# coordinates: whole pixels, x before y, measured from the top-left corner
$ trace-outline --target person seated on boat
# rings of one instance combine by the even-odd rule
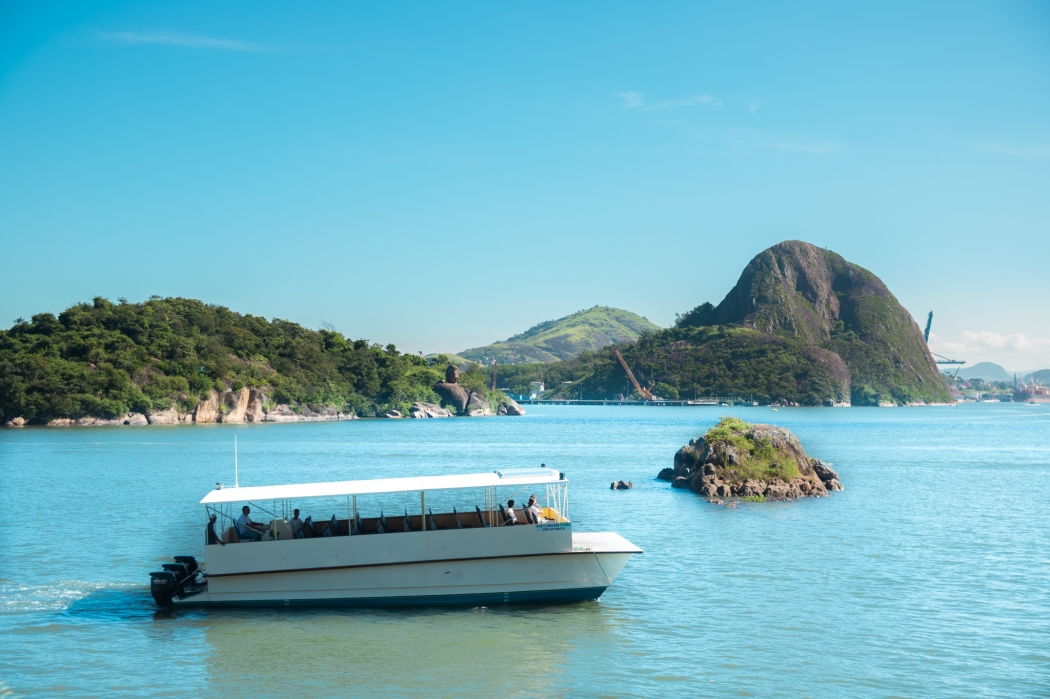
[[[292,533],[293,538],[300,538],[299,533],[304,523],[300,518],[300,513],[299,509],[293,509],[293,518],[288,523]]]
[[[217,535],[214,528],[216,522],[217,516],[213,513],[209,519],[206,529],[206,541],[208,545],[213,545],[218,544],[224,546],[226,545],[222,538]]]
[[[537,524],[543,523],[545,520],[542,515],[542,509],[538,503],[536,495],[532,494],[530,497],[528,504],[526,508],[533,522]]]
[[[514,525],[518,523],[516,517],[513,507],[514,507],[514,500],[510,499],[507,504],[505,525]]]
[[[242,514],[236,521],[236,528],[238,536],[242,541],[261,541],[262,539],[259,530],[261,526],[251,520],[249,515],[250,511],[249,506],[245,505],[242,509]]]

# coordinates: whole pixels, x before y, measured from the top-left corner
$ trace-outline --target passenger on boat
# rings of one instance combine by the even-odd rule
[[[531,494],[527,507],[528,514],[533,522],[537,524],[543,523],[545,521],[542,515],[542,508],[538,505],[536,494]]]
[[[212,545],[217,544],[225,546],[225,542],[216,534],[214,527],[216,522],[217,516],[212,513],[206,528],[206,541],[208,545]]]
[[[288,523],[292,533],[293,538],[299,538],[299,533],[304,523],[300,518],[300,513],[299,509],[293,509],[293,518]]]
[[[507,507],[505,525],[513,525],[517,524],[516,516],[513,508],[514,506],[514,499],[508,500]]]
[[[250,510],[249,506],[245,505],[242,509],[242,515],[236,520],[236,527],[238,538],[244,541],[262,541],[261,536],[258,530],[261,526],[251,520],[249,516]]]

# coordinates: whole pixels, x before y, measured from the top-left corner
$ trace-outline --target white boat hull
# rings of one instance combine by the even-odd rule
[[[615,533],[573,534],[567,524],[560,528],[522,527],[407,533],[206,546],[208,585],[206,592],[173,602],[178,606],[425,606],[442,605],[473,606],[512,603],[562,603],[597,599],[610,585],[632,554],[642,551]]]

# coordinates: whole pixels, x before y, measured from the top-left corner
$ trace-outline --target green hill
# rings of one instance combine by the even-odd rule
[[[916,323],[875,275],[835,254],[800,241],[786,241],[761,252],[745,268],[738,282],[717,307],[707,302],[680,317],[675,327],[650,334],[619,348],[640,381],[652,383],[655,394],[665,398],[729,395],[812,404],[851,401],[855,406],[880,403],[950,402],[950,396]],[[596,353],[585,352],[572,361],[540,367],[507,367],[500,369],[500,384],[513,390],[539,379],[556,388],[547,395],[599,399],[631,394],[632,387],[610,348]]]
[[[610,345],[636,340],[641,334],[659,331],[660,327],[642,317],[624,310],[602,306],[596,306],[559,319],[543,322],[518,335],[509,338],[505,341],[463,351],[458,354],[471,361],[489,363],[494,359],[500,364],[547,363],[571,359],[586,351],[596,351]]]
[[[439,401],[431,386],[444,376],[421,357],[398,352],[396,348],[348,338],[328,330],[314,331],[289,321],[246,315],[191,299],[155,297],[147,302],[114,304],[103,298],[73,306],[58,315],[43,312],[0,332],[0,412],[5,420],[20,416],[33,423],[57,418],[110,417],[132,412],[148,415],[171,409],[187,414],[213,391],[259,389],[269,405],[285,404],[295,411],[332,409],[369,417],[393,408],[406,412],[412,401]]]

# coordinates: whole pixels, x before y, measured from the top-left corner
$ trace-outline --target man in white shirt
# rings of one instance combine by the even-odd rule
[[[253,522],[249,517],[250,509],[246,504],[242,509],[242,515],[236,520],[237,537],[243,541],[261,541],[261,536],[257,529],[260,525]]]
[[[293,538],[298,537],[299,532],[304,523],[300,518],[300,511],[297,509],[293,509],[293,518],[288,523],[290,527]]]
[[[514,506],[514,500],[508,500],[506,512],[507,516],[505,523],[505,525],[512,525],[517,524],[516,516],[513,508]]]

